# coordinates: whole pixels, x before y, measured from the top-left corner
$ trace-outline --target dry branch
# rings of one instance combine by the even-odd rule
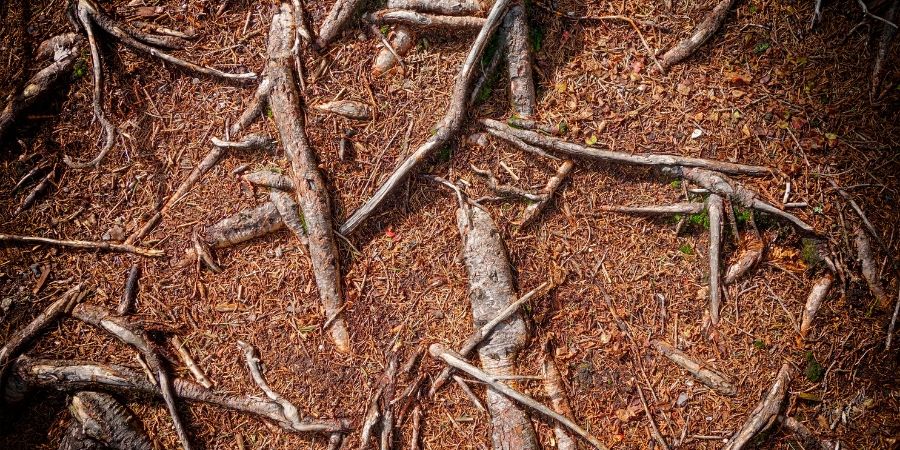
[[[729,379],[723,375],[704,367],[684,353],[663,341],[654,340],[649,344],[661,354],[683,369],[687,371],[705,385],[710,388],[722,394],[730,396],[736,395],[737,391]]]
[[[21,205],[17,207],[13,214],[15,217],[31,207],[44,192],[48,190],[51,185],[56,174],[56,167],[54,166],[31,190],[23,201]]]
[[[380,10],[367,15],[366,20],[377,25],[404,25],[416,28],[425,29],[468,30],[476,30],[482,28],[486,22],[485,18],[470,16],[453,16],[428,14],[410,10]]]
[[[720,0],[718,4],[708,13],[704,19],[695,29],[691,37],[683,40],[663,55],[660,62],[664,70],[666,70],[686,59],[690,56],[712,36],[722,25],[728,13],[737,0]]]
[[[543,347],[542,362],[542,370],[544,391],[550,400],[554,411],[566,417],[574,417],[565,389],[564,383],[554,360],[552,343],[548,340]],[[556,445],[559,450],[577,450],[577,443],[563,426],[556,425],[554,428],[554,434],[556,438]]]
[[[822,439],[815,435],[815,433],[799,421],[792,417],[779,416],[778,419],[784,428],[793,433],[803,446],[804,449],[811,450],[836,450],[841,447],[828,440]]]
[[[118,244],[105,242],[74,240],[61,240],[41,237],[0,234],[0,243],[13,244],[38,244],[77,248],[84,249],[95,249],[113,252],[119,252],[130,253],[141,256],[150,257],[159,257],[164,256],[164,252],[160,250],[148,249],[125,244]]]
[[[73,33],[68,33],[55,36],[43,42],[38,51],[38,58],[52,57],[52,61],[49,65],[38,72],[27,81],[21,91],[12,97],[0,113],[0,139],[5,135],[21,112],[30,107],[47,92],[51,89],[65,76],[70,74],[75,62],[80,54],[80,49],[83,44],[81,37]]]
[[[535,90],[532,71],[531,56],[530,50],[531,46],[530,36],[525,8],[523,3],[516,3],[510,7],[504,19],[502,34],[505,39],[505,45],[509,84],[510,101],[513,111],[518,117],[529,118],[533,116],[536,109]]]
[[[491,119],[481,119],[480,122],[493,134],[515,145],[517,140],[524,142],[530,145],[561,153],[576,158],[633,165],[664,167],[682,166],[687,167],[699,167],[726,173],[761,176],[769,174],[773,171],[767,167],[738,164],[706,159],[660,154],[632,154],[583,146],[565,141],[551,136],[546,136],[533,131],[513,128],[502,122]],[[508,135],[516,139],[507,139]]]
[[[497,0],[492,7],[490,12],[472,46],[456,78],[450,104],[444,117],[434,128],[434,132],[430,138],[401,163],[385,182],[378,188],[374,195],[355,211],[340,227],[340,233],[346,236],[350,234],[372,214],[397,189],[431,156],[456,136],[461,127],[467,111],[469,98],[468,93],[474,79],[476,69],[479,65],[481,56],[496,28],[502,19],[510,0]]]
[[[337,248],[334,238],[327,188],[306,134],[303,111],[293,68],[292,42],[293,18],[290,8],[283,4],[280,12],[273,17],[269,37],[266,76],[274,83],[268,100],[281,138],[281,143],[291,164],[291,174],[299,207],[302,212],[308,239],[308,249],[318,290],[327,318],[331,320],[330,334],[337,350],[343,353],[350,352],[350,340],[344,320],[337,316],[343,305],[343,297]]]
[[[126,344],[135,348],[145,360],[159,388],[170,414],[174,427],[182,446],[186,450],[190,450],[191,446],[188,435],[182,423],[175,401],[175,397],[170,377],[157,351],[142,329],[137,327],[123,318],[118,317],[99,307],[83,304],[79,304],[72,309],[71,314],[75,318],[100,329]]]
[[[481,209],[463,203],[457,211],[457,224],[463,243],[463,256],[469,280],[469,297],[475,326],[479,328],[488,323],[507,307],[515,302],[516,296],[510,263],[499,231],[488,213]],[[540,448],[535,432],[526,412],[509,399],[489,388],[485,399],[492,419],[492,441],[494,449],[514,448],[527,450]],[[523,316],[517,311],[501,324],[478,349],[482,366],[488,375],[515,375],[516,358],[528,339],[528,331]]]
[[[815,232],[812,227],[797,217],[759,199],[758,194],[739,183],[718,172],[696,167],[668,167],[663,170],[674,176],[681,177],[695,183],[708,191],[729,199],[733,202],[744,207],[751,208],[777,216],[790,222],[803,231],[809,233]]]
[[[722,233],[723,219],[723,201],[722,197],[714,193],[709,195],[707,202],[707,208],[710,225],[709,230],[709,277],[710,299],[709,308],[711,321],[713,325],[718,325],[721,305],[721,291],[720,274]]]
[[[112,396],[106,393],[85,391],[76,393],[72,396],[69,406],[69,410],[86,438],[99,442],[105,448],[120,450],[150,450],[155,448],[151,440],[144,430],[139,418],[131,411]]]
[[[518,222],[520,227],[526,227],[534,221],[548,205],[556,192],[574,168],[574,163],[570,160],[565,160],[558,168],[555,174],[548,181],[546,185],[541,192],[541,199],[537,202],[527,206]]]
[[[281,174],[267,170],[260,170],[249,174],[243,175],[243,179],[256,186],[260,186],[290,192],[294,191],[294,185],[290,178]]]
[[[135,302],[139,293],[139,280],[141,273],[141,266],[138,264],[133,264],[128,274],[123,293],[116,311],[119,316],[129,314],[134,311]]]
[[[800,335],[801,339],[805,339],[811,327],[813,321],[817,313],[828,294],[835,278],[830,274],[826,274],[815,282],[807,299],[802,315],[800,330]]]
[[[14,401],[21,400],[29,389],[51,389],[68,392],[91,390],[116,393],[131,397],[138,396],[162,397],[159,389],[138,371],[118,365],[100,365],[88,362],[43,360],[23,356],[18,358],[13,366],[15,378],[10,380],[10,384],[4,394],[8,400]],[[172,384],[175,393],[180,400],[210,404],[240,413],[247,414],[272,421],[287,431],[302,433],[323,433],[347,432],[350,424],[343,420],[334,419],[306,420],[296,423],[285,417],[281,405],[271,401],[247,396],[238,396],[219,393],[205,388],[200,385],[185,379],[175,378]]]
[[[612,205],[614,206],[600,206],[596,209],[604,211],[630,214],[649,215],[665,215],[688,214],[698,214],[703,212],[706,207],[704,203],[694,202],[683,202],[674,204],[633,207]]]
[[[532,193],[511,185],[505,184],[501,184],[494,174],[489,170],[479,168],[473,164],[469,166],[473,172],[483,178],[488,183],[488,188],[501,198],[510,198],[524,201],[537,202],[543,199],[541,195]]]
[[[878,308],[886,311],[890,306],[891,301],[881,284],[878,268],[873,256],[869,239],[865,232],[862,228],[857,226],[855,229],[855,238],[854,242],[857,250],[857,257],[860,263],[861,268],[861,272],[868,285],[871,292],[876,300]]]
[[[208,389],[214,385],[207,377],[201,368],[196,363],[180,338],[177,335],[172,337],[172,343],[182,361],[196,381],[201,385]]]
[[[388,9],[406,9],[426,13],[432,13],[446,15],[477,15],[483,12],[484,7],[481,1],[477,0],[388,0],[386,5]]]
[[[574,422],[550,409],[533,399],[523,394],[503,383],[495,380],[491,375],[471,365],[461,357],[440,344],[432,344],[429,349],[430,354],[434,357],[490,386],[491,391],[499,393],[561,424],[579,436],[599,450],[607,450],[607,447]],[[509,448],[524,448],[511,446]],[[517,429],[517,433],[522,432]]]
[[[766,396],[751,413],[748,419],[737,432],[733,435],[724,448],[726,450],[739,450],[745,448],[757,434],[768,428],[776,421],[784,402],[785,397],[788,391],[793,372],[789,364],[785,362],[779,371],[773,384],[770,388]]]

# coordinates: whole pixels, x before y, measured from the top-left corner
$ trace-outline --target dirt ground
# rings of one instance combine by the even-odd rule
[[[883,350],[890,313],[873,306],[873,297],[858,276],[832,290],[807,342],[797,340],[800,314],[818,270],[805,262],[800,235],[777,220],[756,216],[769,245],[764,262],[746,279],[727,289],[720,326],[710,335],[706,295],[708,234],[701,220],[676,234],[674,222],[599,212],[598,205],[645,205],[678,201],[683,193],[677,183],[654,171],[578,161],[574,172],[544,216],[525,230],[512,225],[525,206],[517,203],[488,203],[508,247],[521,293],[558,274],[566,277],[560,286],[530,303],[532,343],[518,362],[521,375],[539,374],[540,344],[552,334],[576,420],[612,448],[649,448],[653,439],[635,388],[643,388],[662,435],[685,448],[717,448],[742,424],[786,361],[796,366],[787,411],[820,435],[858,449],[897,448],[900,437],[900,375],[897,350]],[[828,184],[831,178],[855,197],[891,250],[876,248],[876,260],[889,296],[897,298],[897,280],[891,275],[900,240],[899,72],[893,63],[879,99],[868,96],[876,22],[864,22],[854,1],[826,2],[822,24],[810,30],[813,1],[757,0],[740,1],[723,28],[697,55],[661,76],[635,30],[619,20],[576,21],[548,12],[547,7],[586,16],[621,15],[658,25],[639,28],[654,53],[684,38],[716,1],[564,1],[529,3],[540,120],[567,125],[566,139],[624,151],[672,153],[769,166],[787,175],[742,180],[778,205],[790,180],[792,201],[809,205],[791,210],[819,230],[849,269],[858,270],[851,239],[858,217]],[[341,246],[352,355],[337,354],[321,327],[324,322],[305,249],[287,230],[218,253],[223,273],[173,268],[195,231],[267,199],[231,173],[239,166],[288,168],[283,152],[232,152],[168,214],[142,245],[166,251],[164,259],[36,246],[0,247],[0,336],[4,340],[78,280],[97,288],[89,302],[115,308],[133,262],[144,268],[136,315],[142,322],[180,336],[219,391],[257,395],[236,342],[241,339],[258,347],[270,384],[311,416],[361,418],[372,386],[384,370],[386,351],[396,339],[405,353],[437,341],[457,347],[473,329],[452,194],[418,177]],[[27,115],[0,147],[0,232],[95,241],[139,228],[246,107],[256,84],[236,85],[194,76],[134,53],[106,38],[103,47],[108,112],[125,135],[98,169],[62,170],[61,155],[87,160],[97,152],[102,129],[92,116],[89,55],[68,84]],[[329,183],[336,221],[341,222],[374,191],[404,156],[426,139],[447,106],[454,78],[475,33],[420,33],[417,46],[405,60],[408,70],[374,78],[370,69],[379,45],[367,28],[354,24],[324,57],[305,53],[307,102],[313,106],[339,96],[373,105],[375,118],[363,123],[307,110],[308,132]],[[162,12],[138,18],[125,0],[101,2],[119,17],[197,31],[196,44],[176,54],[228,71],[261,70],[274,1],[233,1],[218,15],[219,2],[148,0],[131,3],[160,6]],[[69,29],[62,0],[6,0],[0,25],[0,92],[7,93],[38,69],[30,57],[41,40]],[[488,193],[469,165],[492,169],[503,181],[527,188],[543,186],[556,167],[491,138],[484,148],[463,138],[428,164],[425,172],[470,182],[473,197]],[[193,404],[181,409],[198,448],[273,448],[325,448],[326,437],[291,434],[261,421]],[[455,385],[425,403],[424,448],[489,448],[489,416],[476,410]],[[0,448],[55,448],[70,419],[62,393],[36,393],[22,405],[4,406],[0,415]],[[34,356],[136,365],[131,350],[70,319],[64,320],[27,353]],[[731,398],[710,391],[645,345],[652,339],[664,339],[734,379],[739,393]],[[13,215],[25,194],[10,192],[18,178],[39,163],[60,164],[60,175],[47,195],[28,211]],[[161,403],[130,403],[161,448],[178,447],[169,419]],[[485,89],[469,117],[509,118],[504,76]],[[634,333],[642,367],[635,366],[631,342],[618,330],[601,292],[605,289]],[[348,162],[338,159],[338,139],[346,128],[356,130],[357,154]],[[759,442],[762,448],[801,448],[794,438],[777,428]],[[332,2],[314,0],[306,7],[319,24]],[[547,401],[539,382],[523,380],[517,386],[541,401]],[[551,426],[534,416],[544,448],[553,448]],[[263,119],[251,130],[278,137],[272,119]],[[39,293],[32,292],[42,267],[50,268],[49,280]],[[737,253],[732,235],[725,236],[725,262]],[[426,356],[422,370],[435,375],[443,366]],[[462,136],[482,131],[470,119]],[[403,424],[403,446],[411,430]]]

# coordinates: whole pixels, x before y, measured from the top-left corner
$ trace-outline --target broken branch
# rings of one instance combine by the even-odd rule
[[[548,205],[556,192],[574,168],[574,163],[570,160],[565,160],[558,168],[555,174],[548,181],[546,185],[541,192],[541,199],[535,203],[529,204],[523,212],[519,222],[519,227],[526,227],[534,221]]]

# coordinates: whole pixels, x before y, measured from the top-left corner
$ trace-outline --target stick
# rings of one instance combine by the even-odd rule
[[[28,389],[50,389],[67,392],[94,390],[116,393],[132,397],[148,396],[161,397],[160,390],[138,371],[118,365],[99,365],[87,362],[43,360],[19,356],[13,367],[16,387],[15,391],[8,388],[5,393],[7,400],[20,401]],[[304,420],[299,423],[292,423],[284,414],[280,405],[270,400],[263,400],[255,397],[230,395],[211,391],[191,381],[175,377],[172,384],[174,392],[179,399],[192,402],[204,403],[241,413],[272,421],[285,430],[296,433],[347,433],[350,424],[346,421],[335,419]]]
[[[529,226],[537,218],[550,202],[556,192],[574,168],[574,164],[572,160],[565,160],[558,168],[554,176],[550,178],[541,193],[542,198],[537,202],[527,206],[518,222],[520,228]]]
[[[699,214],[703,212],[706,208],[705,203],[695,202],[683,202],[666,205],[658,205],[634,207],[620,206],[615,205],[609,206],[600,206],[596,209],[604,211],[630,214],[651,215],[673,215],[680,214],[684,215]]]
[[[558,161],[560,158],[553,155],[514,136],[503,131],[491,128],[486,128],[487,133],[500,138],[510,143],[514,146],[526,152],[539,157],[550,159]]]
[[[196,363],[181,340],[179,336],[175,335],[172,339],[173,346],[174,346],[182,361],[197,382],[204,387],[208,389],[212,387],[213,383],[208,379],[203,371]]]
[[[487,323],[467,338],[458,353],[464,357],[468,357],[481,342],[491,334],[498,325],[506,320],[513,314],[517,312],[519,308],[530,300],[533,296],[547,287],[549,283],[545,282],[527,293],[511,304],[495,316],[491,321]],[[444,368],[434,380],[429,391],[429,397],[433,397],[438,390],[448,381],[452,372],[452,368]]]
[[[877,304],[880,309],[887,310],[890,305],[890,299],[881,284],[878,272],[878,268],[873,256],[870,242],[865,232],[861,227],[857,226],[855,229],[855,244],[857,251],[857,256],[860,262],[861,268],[861,272],[868,285],[871,292],[876,300]]]
[[[0,243],[13,244],[39,244],[86,249],[95,249],[113,252],[118,252],[129,253],[141,256],[150,257],[160,257],[164,256],[163,250],[150,249],[124,244],[118,244],[106,242],[87,241],[77,240],[62,240],[40,237],[4,234],[0,234]]]
[[[834,277],[829,273],[818,279],[814,284],[807,299],[802,315],[800,330],[800,338],[804,340],[807,336],[813,321],[817,313],[830,290]]]
[[[380,10],[367,15],[365,19],[369,22],[379,26],[384,25],[404,25],[416,28],[423,29],[460,30],[476,30],[482,28],[487,20],[483,18],[471,16],[453,16],[428,14],[410,10]]]
[[[793,372],[789,364],[785,362],[779,371],[773,384],[765,397],[751,413],[749,417],[738,432],[733,435],[724,448],[726,450],[739,450],[745,448],[757,434],[768,428],[776,420],[788,391]]]
[[[650,428],[651,434],[654,439],[665,450],[670,450],[669,446],[660,432],[651,414],[645,398],[641,387],[636,384],[637,391],[643,408],[650,424]]]
[[[13,215],[17,216],[27,209],[31,208],[40,196],[42,194],[51,186],[56,173],[56,166],[54,166],[35,186],[29,193],[24,200],[21,205],[17,207]]]
[[[533,399],[498,381],[494,380],[492,376],[471,365],[459,356],[440,344],[433,344],[429,347],[429,351],[432,356],[488,385],[494,390],[559,423],[567,428],[599,450],[606,450],[607,447],[574,422],[550,409]]]
[[[283,4],[280,12],[273,17],[269,35],[266,77],[272,80],[273,88],[269,96],[269,101],[285,152],[291,163],[291,174],[299,207],[302,213],[308,238],[307,245],[320,298],[327,317],[334,317],[336,312],[340,310],[344,301],[341,283],[340,266],[334,235],[327,187],[318,166],[315,153],[309,143],[305,129],[304,114],[293,68],[292,47],[292,14],[287,5]],[[350,338],[343,317],[332,320],[330,334],[337,350],[342,353],[350,352]]]
[[[136,300],[139,293],[139,280],[141,273],[141,266],[138,264],[133,264],[130,270],[126,280],[124,291],[116,311],[118,315],[122,316],[130,314],[133,312]]]
[[[663,341],[655,340],[650,342],[651,346],[661,354],[680,367],[687,371],[705,385],[710,388],[724,395],[730,396],[734,396],[737,392],[731,381],[723,375],[715,371],[705,368],[686,354],[680,351]]]
[[[416,172],[421,164],[453,138],[461,128],[468,105],[468,92],[474,78],[475,70],[479,63],[480,58],[494,31],[499,24],[510,0],[496,0],[488,16],[473,44],[456,78],[450,104],[444,118],[434,127],[435,131],[430,138],[403,161],[391,175],[364,204],[351,215],[340,228],[340,233],[345,236],[349,235],[373,213],[397,189],[405,183],[409,176]]]
[[[712,36],[722,25],[728,13],[737,0],[721,0],[706,16],[702,22],[696,27],[691,37],[681,41],[661,57],[661,64],[664,71],[686,59],[690,56]]]
[[[75,318],[100,329],[126,344],[132,346],[143,356],[152,372],[168,409],[174,428],[183,448],[187,450],[191,449],[190,440],[179,415],[175,401],[171,380],[156,350],[151,344],[143,331],[124,319],[113,315],[101,308],[84,304],[80,304],[72,309],[71,315]]]
[[[884,250],[889,252],[890,250],[873,225],[869,220],[861,208],[847,192],[842,189],[835,183],[833,179],[829,178],[827,179],[832,186],[848,203],[861,219],[866,229],[881,247]]]
[[[505,38],[505,44],[509,84],[510,101],[513,111],[517,117],[528,118],[533,116],[536,109],[535,90],[532,72],[530,45],[530,37],[525,8],[522,3],[516,3],[511,6],[504,19],[502,33]]]
[[[478,410],[487,413],[487,409],[483,406],[480,400],[474,392],[470,388],[466,382],[462,378],[457,375],[451,375],[451,377],[461,389],[464,393]]]
[[[709,270],[710,302],[709,306],[712,325],[717,325],[719,321],[721,302],[720,265],[720,253],[722,237],[723,215],[723,201],[721,196],[713,193],[708,196],[707,203],[707,208],[709,216],[710,225],[709,234],[710,241],[709,248]]]
[[[897,30],[897,25],[887,22],[893,22],[900,7],[900,1],[893,0],[890,4],[884,18],[885,22],[882,27],[872,73],[870,97],[874,100],[878,95],[879,90],[889,65],[885,63],[888,59],[887,56]],[[866,3],[861,3],[864,7]]]
[[[551,136],[546,136],[533,131],[513,128],[501,122],[491,119],[482,119],[478,121],[489,131],[494,130],[493,134],[515,145],[515,140],[506,138],[511,136],[528,144],[564,154],[576,158],[614,163],[658,167],[682,166],[687,167],[699,167],[726,173],[759,176],[770,174],[772,170],[766,167],[737,164],[700,158],[685,157],[676,155],[654,154],[632,154],[583,146],[565,141]]]
[[[548,398],[550,399],[553,410],[563,416],[574,417],[565,390],[563,381],[554,361],[553,352],[553,343],[548,339],[543,347],[542,362],[543,388]],[[556,425],[553,430],[556,438],[556,445],[559,450],[577,450],[577,443],[563,426]]]
[[[109,394],[96,392],[82,391],[74,394],[69,404],[69,410],[78,425],[76,428],[84,435],[80,437],[96,441],[104,448],[109,448],[127,450],[154,450],[154,445],[143,429],[140,419],[125,406]],[[69,448],[73,449],[82,448],[77,445],[66,447],[64,443],[60,448]]]

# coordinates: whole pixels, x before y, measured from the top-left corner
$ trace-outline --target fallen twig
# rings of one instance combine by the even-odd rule
[[[432,344],[429,349],[430,354],[434,357],[490,386],[493,390],[559,423],[567,428],[599,450],[607,450],[607,447],[581,427],[569,419],[557,413],[538,402],[503,383],[495,380],[492,376],[473,366],[467,362],[461,357],[440,344]]]
[[[41,237],[0,234],[0,243],[13,244],[41,244],[86,249],[95,249],[114,252],[121,252],[134,254],[147,257],[159,257],[164,256],[164,252],[161,250],[143,248],[125,244],[118,244],[105,242],[74,240],[61,240]]]
[[[506,184],[501,184],[490,170],[481,169],[473,164],[469,166],[474,173],[485,179],[488,185],[489,189],[502,198],[512,198],[524,201],[537,202],[541,200],[542,196],[538,194],[534,194],[517,187]]]
[[[32,207],[42,193],[43,194],[51,185],[56,174],[56,167],[54,166],[31,190],[22,203],[22,204],[17,207],[13,215],[15,216]]]
[[[875,53],[875,60],[873,66],[870,95],[872,99],[877,98],[882,81],[888,69],[888,53],[892,45],[894,36],[897,31],[897,25],[893,23],[897,14],[897,10],[900,9],[900,2],[896,1],[891,1],[885,14],[881,32],[878,41],[878,47]],[[859,3],[865,7],[865,3],[861,2]]]
[[[776,420],[781,410],[793,375],[793,371],[788,363],[783,364],[766,396],[751,413],[747,420],[742,426],[729,440],[724,448],[726,450],[739,450],[745,448],[752,440],[758,434],[772,425]]]
[[[665,342],[657,340],[650,341],[651,346],[661,354],[680,367],[688,372],[708,387],[722,394],[730,396],[734,396],[737,392],[733,384],[727,377],[712,370],[705,368],[686,354],[678,350]]]
[[[237,344],[239,348],[243,353],[252,378],[254,382],[270,400],[281,407],[282,414],[289,422],[298,426],[302,424],[297,407],[270,388],[261,372],[260,361],[254,348],[250,345],[242,341],[238,341]]]
[[[362,0],[336,0],[323,22],[318,31],[315,46],[321,51],[325,49],[334,42],[343,30],[356,11],[363,2]]]

